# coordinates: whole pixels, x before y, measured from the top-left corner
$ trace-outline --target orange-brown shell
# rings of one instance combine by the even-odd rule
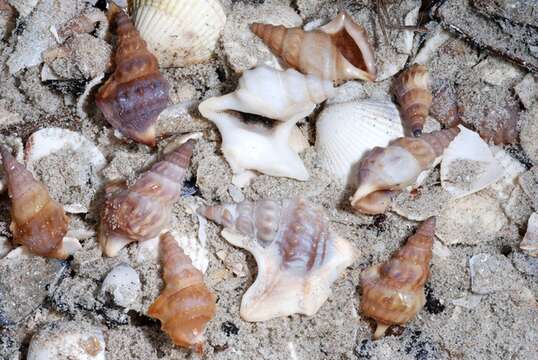
[[[169,102],[169,85],[165,78],[160,74],[157,59],[147,48],[146,44],[126,14],[121,10],[116,10],[111,16],[115,25],[117,37],[117,45],[113,61],[115,69],[113,74],[98,91],[95,98],[97,105],[104,115],[107,121],[126,136],[138,142],[153,146],[155,142],[155,124],[160,113],[165,109]]]
[[[373,215],[385,213],[388,209],[392,203],[392,197],[395,193],[394,191],[380,190],[381,191],[376,191],[368,195],[361,199],[353,205],[354,209],[358,211],[363,214],[369,215]]]
[[[253,32],[263,40],[266,45],[288,65],[306,74],[316,75],[320,78],[340,83],[346,80],[357,79],[372,81],[376,79],[376,70],[373,50],[368,40],[368,36],[364,28],[353,21],[347,13],[341,12],[335,19],[319,30],[305,31],[300,28],[287,28],[281,25],[277,26],[269,24],[253,23],[250,28]]]
[[[63,239],[68,229],[69,219],[65,214],[63,207],[51,198],[45,186],[36,180],[33,176],[22,164],[18,163],[6,148],[0,147],[4,167],[7,178],[8,190],[11,201],[11,223],[10,228],[15,242],[28,248],[30,252],[43,256],[61,259],[67,258],[69,254],[64,250],[62,245]]]
[[[169,232],[161,236],[161,247],[163,270],[163,279],[165,283],[165,288],[148,310],[148,315],[161,321],[162,330],[167,333],[176,345],[187,348],[192,348],[201,353],[202,349],[204,327],[216,314],[216,297],[203,282],[203,274],[192,265],[191,260],[183,251]]]
[[[432,249],[435,227],[435,218],[429,218],[420,225],[415,234],[408,239],[405,245],[394,254],[389,260],[384,263],[373,266],[365,270],[361,275],[361,281],[362,293],[360,307],[362,314],[373,319],[377,322],[377,328],[373,339],[381,338],[389,326],[397,324],[404,324],[414,318],[423,307],[425,303],[424,286],[429,276],[429,265],[432,255]]]
[[[419,136],[422,132],[425,121],[429,113],[432,102],[431,79],[428,70],[424,65],[415,64],[403,72],[394,85],[394,90],[396,98],[400,106],[404,128],[414,136]]]

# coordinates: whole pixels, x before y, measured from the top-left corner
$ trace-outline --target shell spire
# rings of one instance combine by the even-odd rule
[[[69,219],[65,214],[63,207],[51,198],[46,187],[35,179],[30,171],[20,164],[4,146],[0,146],[0,151],[7,180],[8,190],[11,201],[11,223],[10,228],[15,242],[24,246],[31,252],[37,255],[61,259],[67,258],[74,249],[68,249],[62,241],[68,229]]]
[[[167,333],[176,345],[187,348],[192,348],[199,353],[203,353],[203,334],[205,326],[216,315],[216,297],[203,282],[203,274],[193,266],[191,260],[184,252],[170,233],[166,233],[161,236],[160,242],[163,273],[165,288],[148,310],[148,315],[161,321],[162,330]]]
[[[256,23],[251,24],[251,31],[261,38],[267,46],[287,64],[305,74],[311,74],[327,80],[331,80],[338,83],[348,80],[357,79],[372,81],[376,79],[376,69],[372,46],[369,42],[366,30],[358,24],[345,12],[341,12],[329,23],[317,30],[305,31],[300,28],[287,28],[281,25],[276,25]]]
[[[414,136],[420,136],[426,119],[429,114],[432,102],[431,78],[427,69],[424,65],[414,64],[401,75],[396,82],[394,87],[395,95],[399,104],[401,109],[403,122],[406,129]]]
[[[402,190],[409,186],[413,186],[423,171],[429,170],[436,164],[436,160],[441,157],[444,151],[460,131],[457,127],[424,134],[420,138],[406,137],[399,138],[391,142],[386,148],[376,147],[369,152],[361,162],[358,177],[359,185],[351,200],[352,207],[359,212],[373,213],[367,209],[372,208],[370,201],[374,199],[387,198],[383,196],[374,197],[372,193],[380,191],[391,191]]]
[[[157,59],[147,48],[146,44],[125,13],[111,2],[109,16],[115,24],[117,39],[116,51],[113,58],[115,68],[112,75],[98,91],[95,98],[96,104],[102,112],[109,123],[127,137],[144,144],[155,146],[155,124],[160,113],[165,109],[169,102],[169,85],[165,78],[160,74]]]
[[[362,313],[366,316],[374,319],[378,324],[373,338],[378,339],[384,336],[385,332],[390,325],[404,324],[413,319],[423,307],[425,303],[424,286],[429,276],[429,265],[432,255],[432,250],[435,228],[435,218],[433,217],[423,222],[419,227],[414,235],[409,238],[404,246],[394,253],[390,259],[384,263],[373,266],[365,270],[361,275],[361,281],[362,293],[360,307]]]
[[[129,243],[135,241],[142,241],[157,237],[168,224],[173,205],[179,199],[183,182],[193,151],[193,140],[189,140],[174,151],[170,152],[159,162],[153,165],[151,169],[144,173],[128,188],[123,187],[114,191],[108,191],[101,217],[101,224],[99,232],[99,238],[104,254],[108,256],[116,256],[121,249]]]
[[[258,274],[254,283],[242,297],[240,316],[247,321],[261,321],[297,313],[312,315],[316,313],[331,293],[331,285],[350,264],[356,259],[358,252],[353,245],[330,230],[328,220],[322,209],[299,197],[298,199],[278,201],[268,200],[202,207],[197,211],[202,215],[224,226],[222,236],[231,244],[245,249],[253,254],[258,266]]]

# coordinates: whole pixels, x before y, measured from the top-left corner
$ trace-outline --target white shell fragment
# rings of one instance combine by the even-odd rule
[[[351,180],[355,180],[356,176],[349,176],[356,173],[356,169],[365,153],[377,146],[386,147],[390,141],[405,135],[398,110],[392,102],[385,100],[363,100],[331,105],[324,109],[320,114],[316,123],[316,141],[315,145],[322,167],[329,173],[337,178],[341,183],[346,184]]]
[[[538,213],[533,213],[530,217],[528,221],[527,230],[524,238],[520,244],[520,248],[529,255],[534,257],[538,257]]]
[[[40,330],[32,337],[28,351],[27,360],[52,360],[65,359],[88,360],[105,360],[105,341],[103,333],[101,329],[90,325],[77,322],[60,322],[48,324],[45,328]]]
[[[130,8],[134,22],[142,37],[148,44],[150,48],[157,56],[162,67],[178,67],[207,60],[211,55],[222,30],[226,22],[226,16],[223,8],[219,0],[132,0]]]
[[[120,264],[112,269],[105,278],[101,286],[101,292],[105,294],[109,294],[114,302],[116,304],[122,307],[127,307],[136,301],[141,289],[141,285],[138,273],[133,268],[126,264]]]
[[[92,180],[92,189],[95,191],[101,181],[98,172],[103,169],[107,162],[105,158],[98,148],[91,142],[80,134],[69,130],[58,128],[46,128],[33,133],[28,140],[25,149],[25,160],[28,170],[36,175],[36,170],[35,168],[40,160],[56,154],[76,158],[79,163],[73,163],[78,174],[70,173],[70,185],[65,180],[66,186],[80,187],[81,192],[88,179]],[[86,213],[92,197],[82,193],[72,197],[71,201],[61,198],[65,210],[70,213]]]
[[[298,148],[295,136],[290,140],[291,135],[295,132],[296,123],[312,112],[316,105],[326,100],[335,91],[330,81],[323,81],[312,75],[304,75],[292,69],[281,71],[264,66],[243,73],[237,90],[227,95],[208,99],[200,104],[199,110],[202,115],[216,124],[222,136],[222,151],[234,174],[239,176],[249,170],[255,170],[268,175],[294,178],[298,180],[307,180],[309,175],[302,161],[296,152]],[[277,121],[271,128],[260,122],[251,121],[246,123],[236,111],[263,116]]]
[[[460,132],[444,152],[441,164],[441,179],[442,187],[455,197],[458,198],[477,192],[500,179],[503,175],[503,167],[495,157],[485,141],[476,133],[460,125]]]

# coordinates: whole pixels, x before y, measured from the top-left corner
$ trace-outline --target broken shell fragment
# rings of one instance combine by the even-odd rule
[[[409,186],[413,186],[424,172],[432,168],[450,143],[460,131],[458,127],[429,133],[417,138],[405,137],[394,140],[385,148],[376,147],[367,154],[360,164],[358,177],[359,185],[351,200],[352,207],[359,212],[363,211],[361,201],[371,193],[382,190],[402,190]]]
[[[500,179],[503,174],[503,167],[495,157],[486,142],[476,133],[460,125],[460,132],[445,150],[441,164],[441,177],[442,187],[457,198],[465,196],[479,191]]]
[[[302,161],[290,143],[290,139],[295,129],[295,124],[313,111],[316,105],[324,101],[335,92],[330,81],[323,81],[311,75],[304,75],[292,69],[281,71],[263,66],[245,72],[240,80],[238,89],[232,93],[223,96],[207,99],[199,105],[199,112],[217,125],[222,136],[222,151],[234,174],[238,176],[249,170],[255,170],[268,175],[288,177],[303,181],[308,179],[308,173]],[[271,128],[259,122],[244,122],[236,111],[254,114],[278,120]]]
[[[185,0],[181,1],[173,0],[135,0],[129,2],[129,8],[134,20],[135,25],[143,39],[147,42],[152,52],[156,54],[162,67],[178,67],[190,64],[202,62],[210,58],[220,34],[226,24],[226,16],[223,8],[219,0]]]
[[[68,228],[69,220],[60,204],[53,200],[49,195],[46,187],[34,179],[33,175],[21,164],[16,161],[7,148],[0,146],[4,170],[7,177],[8,190],[11,201],[11,222],[10,229],[13,235],[14,241],[28,248],[32,253],[42,256],[64,259],[77,250],[79,246],[64,246],[63,240]]]
[[[525,252],[531,256],[538,257],[538,213],[533,213],[528,220],[528,224],[526,233],[524,238],[520,244],[520,248]]]
[[[169,86],[167,81],[160,73],[156,57],[147,49],[146,44],[124,12],[111,3],[111,15],[116,26],[117,46],[113,61],[115,66],[114,72],[97,93],[95,97],[96,104],[103,113],[107,121],[124,135],[138,142],[151,146],[155,145],[155,124],[160,113],[165,109],[169,102]]]
[[[187,348],[192,348],[199,353],[203,352],[203,334],[205,326],[216,315],[216,297],[203,282],[203,274],[191,264],[191,260],[184,252],[170,233],[165,233],[161,238],[160,242],[163,272],[163,277],[165,288],[148,310],[148,315],[161,321],[162,330],[167,333],[176,345]]]
[[[192,155],[194,141],[190,140],[174,151],[168,154],[160,161],[153,165],[151,169],[144,173],[130,186],[126,188],[117,184],[110,184],[106,190],[107,194],[101,217],[101,223],[98,236],[103,252],[107,256],[116,256],[122,248],[131,242],[148,240],[156,237],[168,226],[172,207],[180,196],[184,177]]]
[[[423,127],[430,110],[432,102],[431,78],[427,69],[424,65],[414,64],[409,69],[405,70],[395,83],[394,88],[395,95],[401,109],[404,126],[412,136],[419,136],[422,132]]]
[[[339,83],[347,80],[358,79],[373,81],[376,77],[375,61],[372,47],[368,40],[367,32],[362,26],[354,22],[350,15],[345,12],[340,12],[335,19],[319,29],[311,31],[305,31],[299,28],[287,28],[281,25],[277,26],[269,24],[253,23],[250,29],[265,42],[267,46],[287,64],[305,74],[311,74],[321,78]]]
[[[320,113],[316,122],[316,140],[315,145],[322,167],[329,173],[337,178],[341,183],[352,185],[356,179],[353,175],[355,168],[366,153],[376,146],[385,147],[391,141],[404,136],[403,127],[402,127],[398,110],[392,102],[384,100],[362,100],[331,105],[327,107]]]
[[[243,296],[241,306],[241,317],[247,321],[263,321],[278,317],[299,313],[311,316],[316,313],[331,293],[331,285],[340,275],[357,257],[358,251],[351,243],[334,233],[329,227],[329,222],[322,208],[315,205],[301,198],[279,201],[267,200],[203,207],[198,210],[202,215],[224,226],[222,236],[231,244],[245,249],[253,254],[258,266],[258,274],[254,283]]]
[[[373,266],[365,270],[361,275],[361,284],[362,292],[360,304],[361,312],[366,316],[374,319],[378,325],[372,338],[378,339],[384,336],[386,330],[392,325],[402,325],[413,319],[424,306],[426,301],[424,291],[424,286],[429,276],[429,265],[432,255],[432,249],[435,227],[435,218],[430,218],[421,224],[414,235],[409,238],[404,246],[394,254],[389,260],[384,263]]]

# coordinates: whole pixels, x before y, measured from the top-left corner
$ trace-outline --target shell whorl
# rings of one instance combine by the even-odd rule
[[[146,240],[157,236],[168,223],[172,206],[180,198],[182,185],[193,150],[193,141],[189,140],[174,151],[168,154],[160,161],[153,165],[151,169],[141,175],[129,188],[109,193],[105,202],[101,219],[100,240],[106,255],[115,256],[123,246],[130,242]]]
[[[162,234],[160,242],[163,271],[163,279],[165,283],[165,288],[148,310],[149,316],[159,319],[162,325],[162,330],[166,332],[175,344],[187,348],[194,348],[197,352],[202,353],[203,332],[206,325],[216,314],[216,296],[204,285],[202,273],[193,266],[190,258],[186,255],[170,233]]]
[[[389,326],[396,324],[403,324],[415,317],[425,304],[424,287],[429,275],[429,265],[432,255],[432,249],[435,226],[435,218],[429,218],[419,226],[415,234],[410,237],[404,246],[400,249],[386,262],[370,267],[361,274],[361,280],[362,294],[360,307],[363,314],[376,320],[378,326],[374,335],[374,340],[382,337]]]
[[[400,105],[402,113],[402,118],[407,129],[415,136],[422,134],[422,130],[426,119],[430,111],[432,103],[431,78],[427,69],[424,65],[414,64],[402,74],[395,84],[395,93],[397,100]]]
[[[38,255],[63,259],[67,258],[69,254],[63,249],[62,242],[68,229],[69,219],[65,214],[63,207],[51,198],[46,187],[37,181],[33,176],[22,164],[18,163],[8,150],[0,145],[0,151],[7,179],[8,191],[11,202],[11,215],[12,221],[10,226],[15,242],[25,246],[33,253]]]

